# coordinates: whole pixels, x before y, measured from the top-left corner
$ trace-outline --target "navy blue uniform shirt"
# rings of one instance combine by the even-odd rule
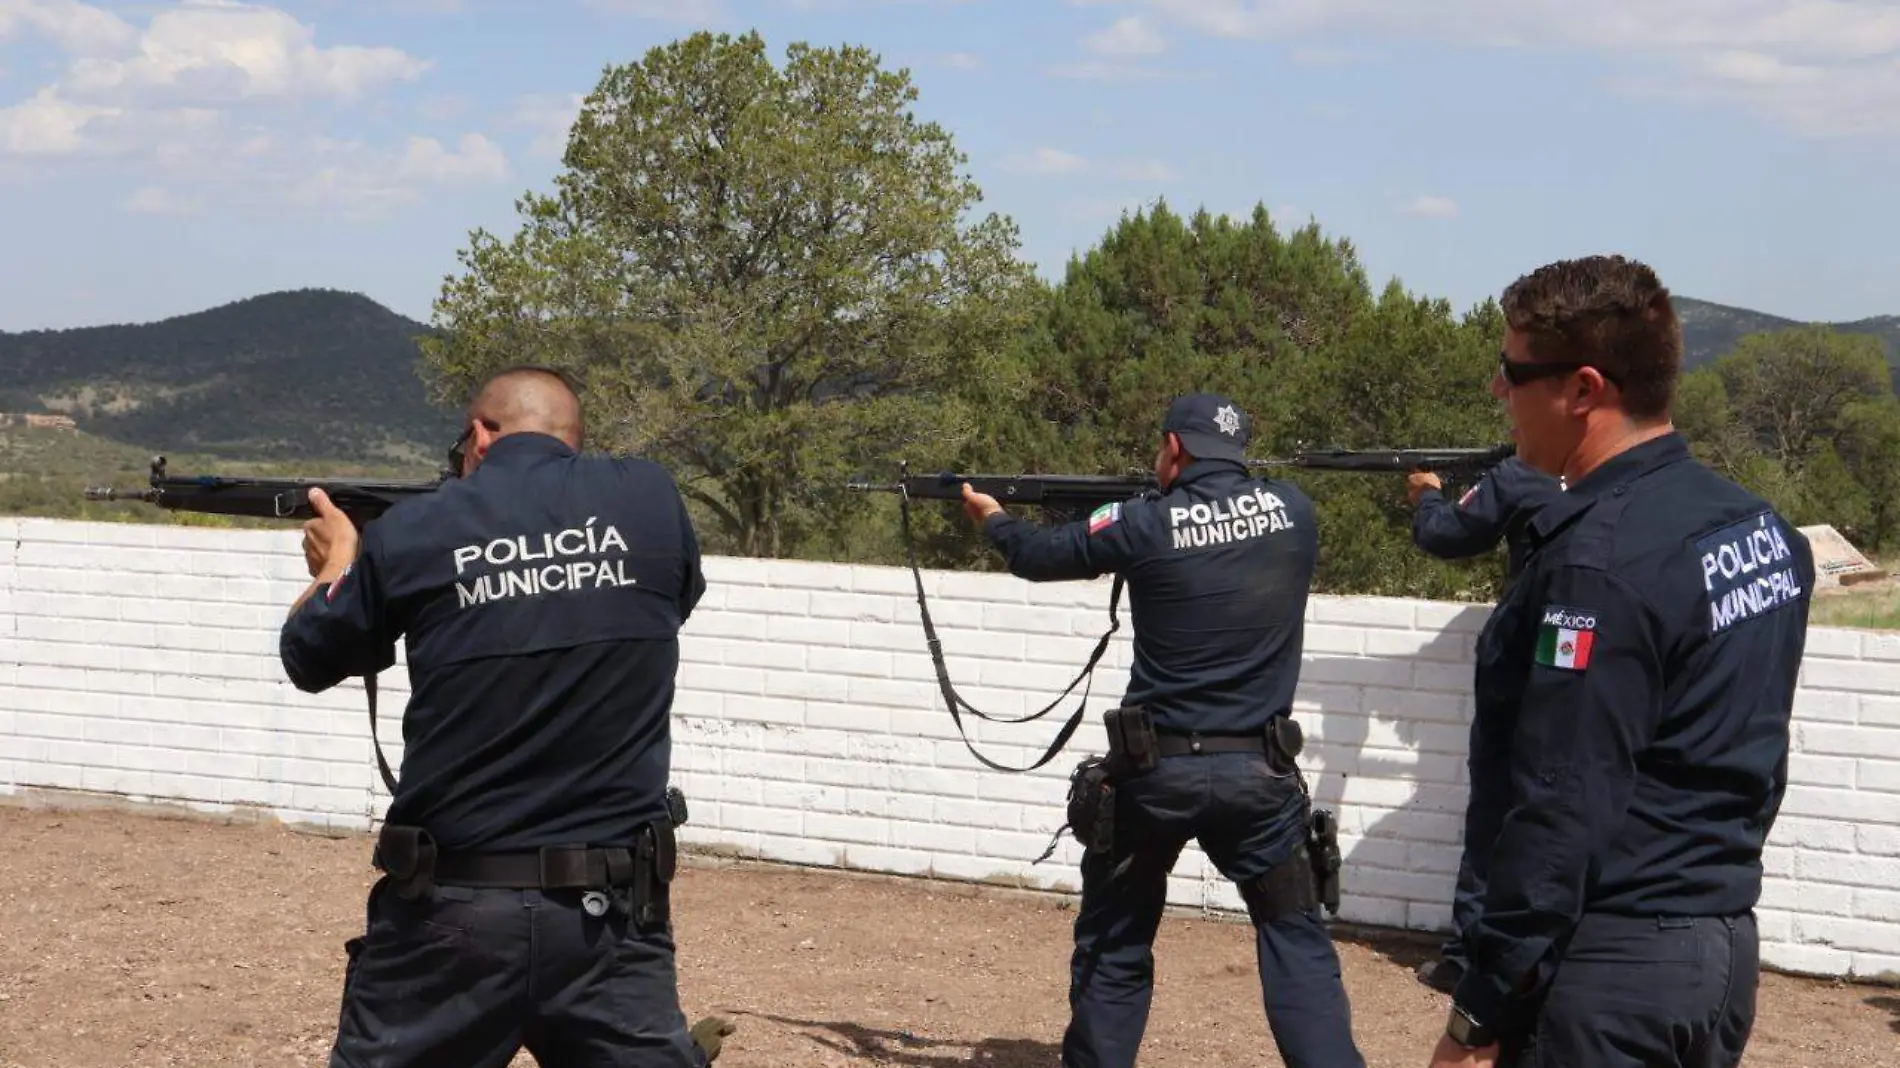
[[[552,436],[517,432],[497,439],[473,474],[394,507],[364,529],[359,556],[344,577],[316,592],[283,626],[279,651],[290,680],[310,693],[393,665],[396,640],[405,644],[412,694],[402,722],[405,751],[388,822],[426,827],[443,851],[529,849],[552,844],[631,845],[641,824],[662,817],[670,763],[669,719],[678,661],[677,634],[705,589],[696,537],[673,479],[661,466],[641,459],[583,457]]]
[[[1558,480],[1529,466],[1515,455],[1490,468],[1454,505],[1437,489],[1428,489],[1421,493],[1413,519],[1412,538],[1419,549],[1446,560],[1476,556],[1494,549],[1501,539],[1507,542],[1512,575],[1520,571],[1525,551],[1525,535],[1530,518],[1551,498],[1562,491]]]
[[[1466,935],[1473,963],[1453,997],[1481,1023],[1506,1032],[1527,1026],[1528,997],[1546,983],[1569,932],[1585,912],[1633,916],[1736,916],[1754,908],[1760,892],[1762,851],[1785,790],[1790,715],[1804,644],[1815,563],[1807,540],[1766,503],[1693,459],[1681,435],[1672,433],[1619,454],[1548,504],[1531,521],[1532,556],[1479,639],[1476,714],[1507,725],[1508,747],[1473,755],[1474,802],[1497,805],[1488,881],[1479,917]]]
[[[1242,464],[1220,460],[1196,460],[1183,470],[1167,492],[1103,506],[1091,518],[1044,529],[1005,513],[990,517],[984,531],[1004,555],[1013,574],[1031,581],[1088,579],[1116,571],[1125,575],[1134,625],[1133,658],[1124,704],[1147,706],[1158,729],[1204,733],[1257,733],[1276,715],[1290,712],[1301,662],[1304,614],[1319,543],[1311,501],[1291,483],[1253,478]]]

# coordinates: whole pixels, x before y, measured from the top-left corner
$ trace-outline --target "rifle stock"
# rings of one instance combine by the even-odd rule
[[[148,485],[135,488],[95,487],[84,490],[87,500],[114,501],[142,501],[173,511],[255,518],[304,521],[315,517],[307,496],[311,489],[320,488],[359,529],[404,499],[434,491],[447,479],[447,474],[434,480],[397,480],[337,478],[176,475],[168,474],[164,455],[153,457]]]

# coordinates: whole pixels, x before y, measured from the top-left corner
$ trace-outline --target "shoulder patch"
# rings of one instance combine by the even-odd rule
[[[1598,619],[1593,611],[1556,605],[1546,605],[1541,618],[1535,660],[1540,665],[1576,671],[1586,670],[1590,661]]]
[[[1460,508],[1464,507],[1476,494],[1478,487],[1475,483],[1462,494],[1457,503]]]
[[[1119,502],[1102,505],[1090,514],[1088,532],[1092,535],[1097,533],[1115,523],[1121,518],[1122,506]]]
[[[1789,543],[1789,531],[1774,513],[1767,511],[1730,525],[1701,538],[1695,544],[1710,609],[1712,632],[1719,633],[1739,623],[1806,597],[1797,569],[1797,557]]]

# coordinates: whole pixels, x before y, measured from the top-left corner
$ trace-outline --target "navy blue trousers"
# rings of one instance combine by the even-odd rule
[[[1533,1029],[1525,1037],[1501,1043],[1499,1068],[1737,1068],[1755,1020],[1759,972],[1759,937],[1754,917],[1637,918],[1586,913],[1567,944],[1546,991]]]
[[[1117,783],[1116,855],[1086,853],[1082,865],[1082,899],[1074,929],[1070,1001],[1072,1016],[1061,1047],[1063,1068],[1127,1068],[1134,1065],[1149,1013],[1154,971],[1152,946],[1165,905],[1167,878],[1187,841],[1194,840],[1225,878],[1243,883],[1263,874],[1291,855],[1306,835],[1307,801],[1294,775],[1274,773],[1263,756],[1242,753],[1166,756],[1151,773]],[[1256,927],[1257,959],[1266,1019],[1287,1068],[1365,1068],[1352,1034],[1350,1011],[1337,954],[1319,908],[1286,914]],[[1127,869],[1115,874],[1120,859],[1129,858]]]
[[[504,1068],[524,1046],[544,1068],[589,1068],[626,1065],[659,1068],[704,1068],[707,1060],[692,1039],[678,1000],[672,931],[666,922],[641,931],[617,908],[596,919],[581,908],[581,892],[441,887],[412,902],[391,892],[385,876],[369,892],[365,934],[349,940],[341,1010],[329,1068],[404,1068],[453,1065],[459,1068]]]

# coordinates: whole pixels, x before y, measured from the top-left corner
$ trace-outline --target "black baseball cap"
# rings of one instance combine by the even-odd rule
[[[1170,406],[1163,421],[1162,431],[1176,433],[1187,451],[1196,458],[1246,462],[1246,447],[1251,439],[1251,419],[1230,399],[1213,393],[1194,393],[1177,398]]]

